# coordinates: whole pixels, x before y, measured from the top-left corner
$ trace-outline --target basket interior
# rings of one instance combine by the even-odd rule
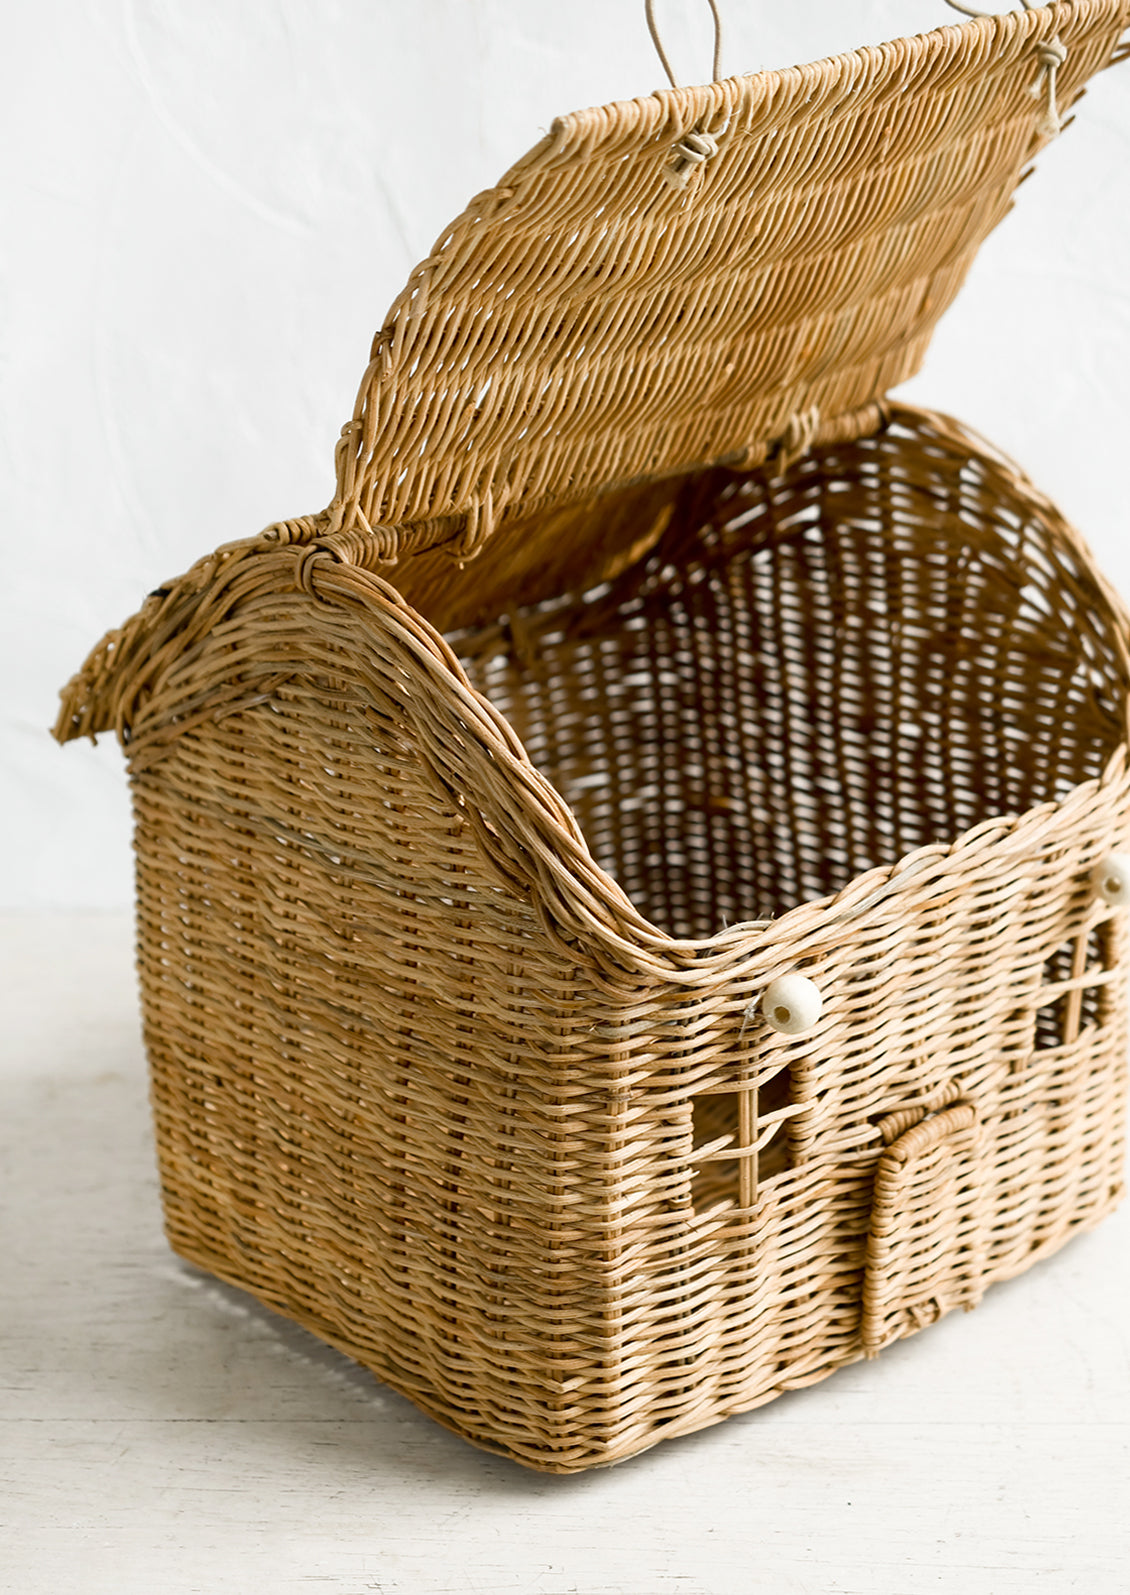
[[[1005,470],[925,429],[901,423],[853,444],[818,451],[781,478],[711,471],[686,484],[660,542],[614,582],[544,602],[450,639],[476,687],[510,719],[533,761],[574,809],[594,857],[652,922],[676,938],[705,938],[734,923],[774,916],[926,844],[951,841],[981,821],[1060,798],[1101,771],[1121,740],[1125,684],[1111,640],[1114,618],[1077,554]]]

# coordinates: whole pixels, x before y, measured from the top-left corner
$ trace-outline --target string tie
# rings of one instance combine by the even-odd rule
[[[1036,129],[1043,137],[1054,138],[1063,130],[1058,104],[1058,72],[1068,58],[1068,49],[1057,36],[1040,44],[1036,53],[1042,70],[1031,91],[1034,98],[1039,98],[1046,90],[1047,98],[1046,112]]]
[[[1047,97],[1046,113],[1037,125],[1037,132],[1044,138],[1055,138],[1062,130],[1063,125],[1059,112],[1057,94],[1058,72],[1067,60],[1068,50],[1059,37],[1055,36],[1051,40],[1043,41],[1037,46],[1036,54],[1041,70],[1031,90],[1033,98],[1039,99],[1046,91]],[[951,8],[973,18],[979,18],[994,15],[962,0],[945,0]],[[1024,9],[1033,11],[1044,0],[1023,0]]]
[[[712,131],[700,126],[689,131],[672,147],[669,161],[663,171],[664,182],[675,191],[684,191],[693,177],[719,152],[719,141],[728,129],[728,121]],[[654,0],[645,0],[645,12],[648,28],[657,53],[673,88],[678,88],[678,81],[663,43],[655,15]],[[722,22],[717,0],[708,0],[714,24],[714,48],[711,79],[716,82],[720,79],[723,38]]]
[[[684,190],[695,173],[702,169],[709,160],[718,154],[720,146],[719,140],[726,131],[728,123],[712,133],[701,129],[692,130],[673,146],[669,162],[663,171],[664,182],[677,191]]]

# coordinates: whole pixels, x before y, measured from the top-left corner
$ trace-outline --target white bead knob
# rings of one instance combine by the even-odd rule
[[[1092,882],[1098,894],[1113,907],[1125,907],[1130,905],[1130,854],[1110,854],[1095,867],[1092,876]]]
[[[761,1004],[763,1015],[772,1029],[783,1035],[800,1035],[811,1029],[820,1018],[823,1008],[823,1000],[818,987],[805,976],[794,974],[780,977],[769,984],[763,995]]]

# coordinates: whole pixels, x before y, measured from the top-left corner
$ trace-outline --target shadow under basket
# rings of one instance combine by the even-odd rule
[[[323,550],[261,550],[213,578],[211,628],[131,733],[140,913],[139,954],[168,1230],[178,1251],[311,1327],[469,1439],[544,1470],[567,1472],[614,1460],[806,1384],[979,1296],[1109,1210],[1121,1190],[1126,1041],[1124,920],[1094,872],[1127,842],[1126,622],[1074,533],[1013,468],[948,421],[904,408],[873,436],[816,451],[780,476],[710,471],[673,485],[618,576],[442,640],[389,585]],[[799,973],[819,990],[823,1013],[803,1034],[775,1030],[759,1004],[770,982]]]

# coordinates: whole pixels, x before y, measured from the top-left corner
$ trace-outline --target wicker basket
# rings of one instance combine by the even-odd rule
[[[1127,1048],[1125,902],[1130,900],[1129,621],[1076,534],[1014,467],[955,423],[885,398],[918,365],[935,322],[1059,112],[1116,52],[1130,0],[1084,0],[954,27],[809,67],[664,94],[568,118],[447,232],[392,309],[340,447],[332,506],[210,555],[103,642],[64,693],[60,739],[116,727],[129,757],[137,823],[139,958],[168,1235],[179,1253],[305,1324],[474,1442],[552,1472],[611,1462],[817,1379],[979,1297],[1106,1213],[1121,1191]]]

